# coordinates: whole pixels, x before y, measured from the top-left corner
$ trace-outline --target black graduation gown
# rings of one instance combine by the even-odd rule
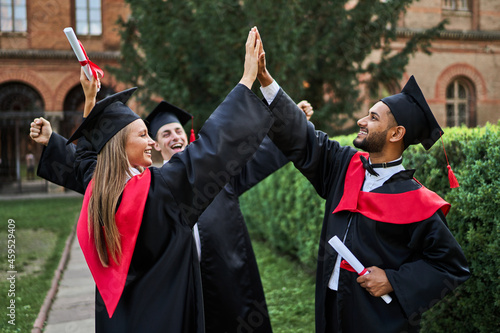
[[[77,181],[73,166],[74,166],[76,146],[73,144],[67,145],[67,139],[58,134],[53,132],[47,145],[43,149],[37,169],[37,174],[38,176],[56,184],[84,195],[85,190],[81,182]]]
[[[204,300],[206,331],[215,333],[234,332],[248,332],[261,333],[272,332],[271,326],[257,264],[246,225],[239,204],[239,196],[288,162],[284,155],[280,152],[270,139],[266,137],[251,161],[247,163],[240,174],[231,178],[229,182],[200,217],[198,224],[201,247],[201,269]]]
[[[337,321],[341,332],[409,332],[418,331],[420,315],[469,277],[467,263],[461,248],[450,232],[440,211],[431,212],[430,217],[416,223],[402,224],[384,223],[350,211],[342,211],[332,214],[342,198],[348,165],[356,152],[353,148],[340,146],[338,142],[330,140],[325,133],[315,130],[313,126],[296,107],[294,103],[281,89],[271,106],[275,119],[270,135],[275,143],[313,185],[319,195],[326,200],[324,220],[319,243],[316,284],[316,332],[325,332],[326,317],[325,308],[325,296],[337,256],[336,252],[327,242],[336,235],[343,240],[350,219],[351,223],[347,233],[345,244],[365,267],[374,266],[384,269],[394,290],[390,295],[394,300],[388,305],[382,299],[373,297],[356,282],[357,273],[341,269],[337,297]],[[405,193],[422,187],[412,177],[412,172],[406,171],[396,175],[375,191],[388,194]]]
[[[229,182],[202,214],[197,222],[201,244],[201,259],[200,264],[202,281],[206,332],[213,333],[245,331],[260,332],[272,332],[264,293],[257,264],[246,225],[239,204],[239,196],[288,162],[286,158],[277,148],[267,136],[255,154],[238,175],[230,178]],[[38,169],[38,175],[50,181],[83,194],[83,186],[76,182],[73,166],[75,158],[75,145],[66,145],[67,139],[53,132],[48,144],[43,150]],[[220,178],[221,183],[225,183],[228,179]]]
[[[257,133],[266,133],[272,122],[268,108],[249,90],[244,85],[237,85],[207,121],[199,133],[199,139],[184,151],[173,156],[169,163],[160,168],[151,167],[151,180],[141,224],[124,288],[113,316],[109,318],[99,290],[96,290],[96,332],[204,332],[203,306],[199,266],[192,229],[202,212],[224,186],[215,177],[237,174],[255,152],[264,135],[260,138]],[[85,140],[80,139],[77,147],[75,167],[77,178],[85,186],[90,182],[95,164],[95,153],[86,149]]]

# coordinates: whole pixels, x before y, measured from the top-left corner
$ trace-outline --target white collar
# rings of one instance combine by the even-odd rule
[[[127,174],[127,178],[126,180],[127,182],[133,177],[137,175],[141,174],[141,170],[140,172],[138,169],[131,167],[130,166],[129,172],[130,170],[130,174],[131,175]]]
[[[363,184],[362,190],[367,192],[372,190],[383,185],[387,180],[395,174],[406,169],[400,164],[398,165],[386,168],[376,168],[376,172],[380,175],[378,176],[373,175],[366,171],[365,172],[365,180]],[[394,161],[397,161],[403,158],[400,157]]]

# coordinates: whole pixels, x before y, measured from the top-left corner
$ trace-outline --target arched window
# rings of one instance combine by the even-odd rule
[[[473,84],[468,80],[464,78],[457,78],[449,84],[446,90],[446,123],[448,127],[465,125],[468,127],[473,127],[476,125],[475,112],[475,90]]]
[[[44,103],[39,93],[28,85],[18,82],[11,82],[0,85],[0,184],[6,184],[20,179],[20,174],[21,156],[24,156],[32,143],[27,134],[31,121],[36,117],[43,115]]]

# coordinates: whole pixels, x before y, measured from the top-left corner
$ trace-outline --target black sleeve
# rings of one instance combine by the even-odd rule
[[[170,161],[160,168],[160,176],[172,192],[181,210],[192,226],[197,222],[199,216],[231,178],[241,173],[243,167],[254,154],[271,127],[273,120],[268,107],[250,90],[246,86],[238,84],[212,114],[201,129],[197,140],[188,146],[183,152],[175,154]]]
[[[251,188],[271,174],[282,167],[289,162],[285,156],[267,136],[266,136],[251,160],[245,165],[241,173],[230,180],[236,193],[239,196]]]
[[[335,187],[336,183],[343,180],[339,178],[341,169],[344,169],[356,151],[353,147],[343,147],[336,141],[329,139],[327,134],[321,131],[315,130],[314,125],[306,119],[305,115],[291,98],[281,89],[278,93],[270,107],[275,119],[274,123],[269,135],[276,145],[295,166],[311,183],[321,197],[326,198],[330,190]]]
[[[74,169],[76,180],[82,187],[86,189],[88,185],[92,178],[95,167],[97,160],[97,153],[93,149],[92,145],[83,136],[78,139],[75,156]]]
[[[58,134],[53,132],[46,147],[44,147],[38,166],[37,171],[38,176],[58,185],[82,194],[84,193],[84,188],[76,179],[73,167],[75,159],[76,146],[74,144],[66,145],[67,139]]]
[[[386,274],[405,313],[408,318],[418,316],[424,311],[428,309],[459,285],[467,280],[470,275],[466,258],[460,246],[451,233],[442,219],[442,214],[435,213],[432,217],[424,221],[412,224],[411,240],[408,246],[419,256],[412,261],[403,265],[396,270],[386,269]]]

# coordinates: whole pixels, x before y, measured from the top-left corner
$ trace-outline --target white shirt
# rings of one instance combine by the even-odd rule
[[[131,175],[131,176],[127,174],[127,177],[126,182],[127,182],[133,177],[142,173],[137,169],[132,167],[131,166],[129,170]]]

